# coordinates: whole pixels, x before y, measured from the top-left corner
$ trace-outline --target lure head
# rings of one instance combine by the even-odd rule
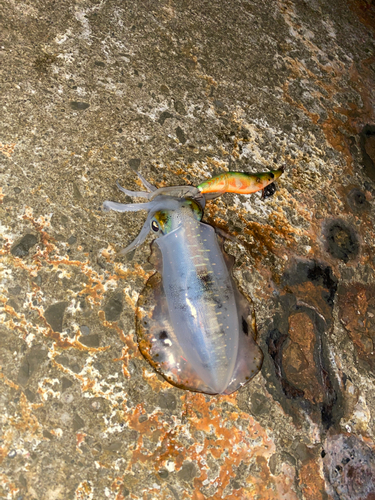
[[[167,210],[163,209],[156,212],[153,215],[150,222],[150,230],[158,236],[165,235],[179,228],[183,224],[184,220],[191,218],[200,221],[203,215],[203,211],[202,206],[193,199],[188,198],[186,199],[176,200],[178,204],[178,209],[176,210],[171,209]]]

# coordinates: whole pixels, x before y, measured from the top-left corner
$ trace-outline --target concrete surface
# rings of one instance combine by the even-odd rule
[[[224,1],[9,0],[0,4],[0,170],[1,174],[0,327],[1,441],[0,498],[22,500],[87,499],[130,499],[375,500],[374,432],[375,304],[374,266],[375,126],[374,113],[375,9],[369,0]],[[147,243],[126,259],[117,259],[114,253],[133,239],[144,221],[144,213],[106,214],[100,210],[103,200],[131,201],[116,189],[115,180],[131,189],[140,189],[135,169],[157,186],[194,184],[225,170],[261,171],[283,165],[286,169],[272,197],[226,195],[209,203],[204,218],[237,238],[226,246],[236,258],[235,276],[254,301],[264,362],[261,373],[247,386],[229,397],[211,397],[175,389],[156,375],[137,350],[133,312],[137,299],[152,271]]]

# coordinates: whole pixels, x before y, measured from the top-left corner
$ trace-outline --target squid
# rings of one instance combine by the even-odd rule
[[[124,212],[144,210],[148,211],[147,220],[137,237],[119,253],[124,255],[142,245],[150,232],[157,236],[152,245],[151,261],[157,270],[149,279],[137,302],[136,311],[136,331],[140,352],[153,368],[171,384],[182,389],[209,394],[231,394],[251,380],[260,370],[263,358],[262,351],[256,343],[256,323],[253,302],[240,291],[232,275],[234,259],[224,251],[222,238],[211,225],[201,222],[206,201],[226,193],[250,194],[264,189],[280,177],[282,169],[256,174],[226,172],[203,182],[197,186],[177,186],[156,188],[138,173],[140,179],[147,191],[131,191],[122,187],[117,183],[118,188],[128,196],[145,198],[145,203],[124,204],[108,201],[104,202],[103,209]]]

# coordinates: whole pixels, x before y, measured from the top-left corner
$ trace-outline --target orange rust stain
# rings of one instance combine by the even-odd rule
[[[132,264],[130,268],[125,270],[121,269],[120,266],[115,263],[115,270],[114,277],[117,276],[122,279],[126,279],[130,276],[135,276],[140,277],[146,280],[150,277],[153,272],[148,272],[144,271],[143,267],[140,265],[136,263]]]
[[[255,260],[258,262],[264,257],[271,253],[281,256],[285,255],[285,247],[295,247],[297,242],[295,236],[303,234],[307,235],[307,232],[292,226],[288,221],[283,212],[280,206],[269,215],[270,224],[263,224],[253,221],[246,220],[246,210],[238,210],[235,215],[247,226],[243,229],[243,233],[253,236],[254,242],[250,243],[240,240],[243,245],[247,248]],[[229,234],[235,235],[237,233],[232,233],[228,227],[227,221],[214,215],[216,213],[221,210],[212,203],[210,203],[206,215],[207,222]],[[277,243],[276,239],[280,240]]]
[[[332,311],[329,305],[324,299],[323,294],[328,290],[322,286],[319,286],[311,282],[307,282],[287,288],[288,291],[292,291],[297,297],[298,301],[306,302],[326,318],[330,318]]]
[[[200,78],[206,81],[208,85],[211,85],[217,88],[218,84],[214,79],[214,78],[208,75],[198,75],[198,78]]]
[[[375,364],[374,341],[373,335],[375,320],[373,312],[375,308],[375,287],[372,285],[364,285],[360,283],[350,283],[352,284],[340,286],[338,297],[339,315],[339,319],[357,350],[360,358],[367,360],[372,367]]]
[[[373,2],[369,0],[349,0],[349,6],[352,11],[357,15],[362,23],[371,28],[375,33],[375,10]]]
[[[140,404],[129,414],[124,412],[124,419],[129,428],[139,432],[138,441],[128,465],[129,471],[133,463],[143,463],[151,469],[157,470],[168,461],[174,461],[176,471],[180,470],[186,458],[197,463],[201,473],[194,480],[194,497],[185,491],[184,498],[204,498],[200,491],[207,483],[208,478],[206,461],[211,458],[222,461],[218,477],[214,479],[217,486],[215,494],[210,500],[222,498],[233,474],[233,467],[239,466],[241,462],[249,463],[255,459],[257,466],[257,476],[248,479],[249,487],[236,490],[225,498],[240,499],[247,498],[247,494],[264,493],[264,484],[274,483],[275,488],[269,487],[269,495],[259,497],[275,500],[281,498],[273,490],[289,492],[290,496],[285,496],[285,500],[296,498],[288,485],[288,478],[281,475],[277,478],[271,477],[268,465],[268,460],[275,450],[274,444],[268,437],[266,431],[247,414],[240,411],[236,405],[236,395],[213,397],[207,402],[204,395],[190,393],[182,396],[188,404],[183,416],[185,424],[172,426],[162,420],[163,412],[153,412],[146,421],[139,422],[139,417],[145,413],[144,404]],[[204,434],[201,442],[188,445],[182,438],[187,429],[193,436],[197,431]],[[151,451],[143,447],[144,437],[158,444],[156,450]],[[234,410],[228,415],[223,416],[220,405],[224,402],[232,406]],[[242,428],[236,423],[241,419]],[[242,422],[248,422],[245,427]]]
[[[2,463],[5,458],[6,458],[8,453],[9,453],[9,448],[4,447],[0,447],[0,464]]]
[[[19,405],[21,412],[20,417],[10,417],[10,421],[12,426],[16,429],[23,432],[28,431],[32,433],[32,434],[36,434],[39,429],[39,423],[36,418],[32,413],[29,405],[25,395],[21,392]]]
[[[90,391],[95,385],[96,381],[93,379],[86,379],[88,380],[84,381],[81,387],[81,391],[83,392]]]
[[[349,145],[348,136],[357,134],[363,125],[373,122],[375,115],[372,98],[373,78],[370,65],[374,62],[374,57],[363,60],[358,63],[358,69],[354,62],[349,71],[341,61],[333,61],[325,65],[320,63],[318,56],[320,49],[311,41],[299,33],[299,27],[292,4],[287,5],[279,1],[280,9],[286,21],[294,30],[296,35],[310,53],[312,58],[322,74],[329,78],[330,84],[326,83],[321,76],[308,69],[303,62],[297,61],[286,55],[284,59],[287,63],[291,73],[290,80],[283,85],[285,101],[303,112],[314,123],[318,123],[319,115],[308,111],[302,102],[298,102],[292,98],[289,92],[289,85],[293,80],[302,79],[308,79],[323,92],[314,92],[314,98],[324,97],[319,104],[325,109],[328,117],[321,125],[322,130],[329,144],[342,154],[346,161],[347,168],[351,168],[352,157]],[[324,99],[327,103],[331,103],[336,95],[344,94],[348,89],[342,85],[343,77],[349,78],[350,85],[361,97],[363,105],[360,109],[352,103],[348,103],[345,108],[334,109],[328,108],[329,104],[325,104]],[[374,30],[374,9],[364,0],[351,0],[351,9],[357,13],[362,22],[369,23]],[[345,122],[333,113],[338,112],[348,118]]]
[[[3,382],[8,386],[16,390],[20,389],[19,388],[19,386],[12,381],[8,379],[5,375],[5,374],[0,371],[0,379],[3,379]],[[1,366],[0,369],[1,370],[2,370]]]
[[[315,333],[314,325],[308,315],[304,313],[296,313],[289,318],[289,332],[290,344],[284,349],[282,354],[284,371],[289,382],[304,392],[304,397],[309,400],[314,404],[321,403],[323,399],[323,389],[317,377],[317,371],[314,359]]]
[[[16,145],[16,143],[4,144],[0,143],[0,152],[9,158],[13,155],[14,149]]]
[[[120,359],[124,361],[123,366],[123,373],[126,378],[130,379],[130,374],[127,368],[128,363],[131,356],[141,357],[141,354],[139,353],[138,346],[133,340],[133,335],[125,335],[124,331],[120,328],[117,322],[110,322],[105,319],[105,312],[101,310],[97,313],[102,323],[106,328],[110,328],[115,330],[124,344],[126,344],[122,352],[122,355]]]
[[[302,489],[305,500],[315,500],[323,497],[325,490],[325,483],[321,473],[320,467],[315,460],[312,460],[302,466],[300,470],[300,481],[303,486]]]
[[[80,447],[80,443],[81,445],[84,441],[87,434],[83,433],[77,433],[76,436],[76,447],[78,451],[82,453],[82,452],[79,447]]]
[[[89,260],[84,262],[71,260],[66,256],[62,258],[50,255],[57,250],[55,245],[51,242],[55,240],[43,229],[48,223],[45,218],[41,217],[37,220],[33,219],[31,210],[28,208],[22,218],[31,223],[40,235],[40,240],[44,248],[38,248],[32,258],[34,263],[31,266],[25,263],[19,258],[11,256],[14,267],[24,269],[31,275],[35,276],[45,263],[51,265],[56,269],[62,266],[70,266],[78,268],[88,278],[88,282],[79,293],[81,295],[86,295],[86,299],[93,304],[100,304],[105,292],[103,283],[104,279],[117,281],[121,278],[126,278],[130,276],[140,276],[146,280],[151,273],[146,273],[141,266],[137,264],[127,271],[123,271],[117,266],[113,275],[106,276],[100,275],[89,267]],[[58,332],[54,332],[44,317],[42,308],[37,306],[30,304],[30,308],[37,312],[45,327],[45,335],[55,340],[57,346],[63,349],[74,347],[81,350],[89,350],[77,341],[72,341],[68,339],[62,339]],[[26,328],[27,324],[22,316],[22,320],[18,324],[13,322],[10,326],[16,330],[20,331],[24,337],[29,333]],[[6,306],[9,314],[20,320],[21,318],[14,310]],[[1,252],[6,254],[10,253],[11,244]],[[40,289],[33,283],[33,291]]]
[[[317,123],[319,119],[319,115],[318,114],[309,112],[303,104],[298,102],[291,97],[288,90],[289,88],[289,82],[285,82],[282,87],[283,89],[284,94],[284,98],[287,103],[300,110],[311,119],[311,121],[315,124]]]
[[[144,381],[145,379],[155,393],[159,393],[162,389],[167,389],[171,386],[170,385],[166,380],[160,380],[160,378],[155,371],[150,372],[147,368],[143,367],[142,369]]]

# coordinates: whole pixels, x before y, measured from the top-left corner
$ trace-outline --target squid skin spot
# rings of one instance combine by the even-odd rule
[[[248,325],[246,321],[242,316],[242,329],[244,333],[244,334],[248,336],[249,332],[249,330]]]
[[[164,330],[162,330],[159,334],[159,338],[160,340],[164,340],[168,339],[168,335],[166,331]]]

